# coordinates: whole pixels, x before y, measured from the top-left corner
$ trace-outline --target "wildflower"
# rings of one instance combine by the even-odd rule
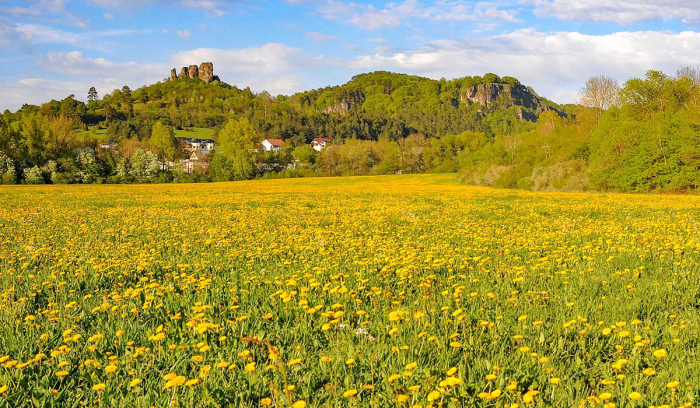
[[[628,398],[633,401],[638,401],[642,396],[640,393],[636,392],[631,392],[630,394],[629,392]]]
[[[105,389],[106,385],[104,383],[100,383],[95,385],[91,388],[95,391],[100,391],[104,389]]]
[[[358,391],[355,389],[352,389],[345,391],[343,394],[344,397],[349,398],[354,396],[357,395]]]

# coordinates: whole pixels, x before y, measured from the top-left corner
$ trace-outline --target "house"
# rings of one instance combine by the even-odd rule
[[[265,139],[261,143],[266,152],[275,152],[279,151],[284,144],[284,141],[280,139]]]
[[[180,138],[179,141],[181,146],[184,150],[193,151],[205,151],[209,152],[214,150],[215,144],[214,140],[208,139],[182,138]]]
[[[320,152],[323,149],[327,147],[327,145],[331,144],[331,140],[327,138],[314,138],[311,144],[311,147],[315,150]]]
[[[185,160],[181,160],[181,163],[185,169],[186,173],[202,172],[206,171],[209,167],[209,163],[208,158],[209,152],[202,150],[197,150],[192,152],[189,158]]]
[[[111,143],[100,143],[99,146],[101,149],[106,150],[113,149],[117,147],[117,144]]]

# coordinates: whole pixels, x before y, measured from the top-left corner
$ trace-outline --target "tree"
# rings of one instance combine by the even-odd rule
[[[64,116],[61,116],[49,119],[50,138],[47,147],[51,148],[57,155],[60,152],[71,148],[74,142],[74,130],[75,122],[73,118]]]
[[[88,96],[87,97],[88,101],[96,101],[99,99],[98,94],[95,88],[96,87],[91,87],[88,92]]]
[[[231,169],[231,176],[232,180],[240,180],[249,179],[253,177],[255,173],[254,149],[257,136],[252,126],[245,117],[239,120],[230,119],[226,126],[219,132],[218,143],[222,153]]]
[[[688,65],[682,67],[677,70],[676,77],[679,79],[688,78],[694,86],[700,86],[700,66],[692,66]]]
[[[600,75],[589,78],[580,92],[579,97],[579,104],[598,110],[597,117],[599,119],[603,112],[614,106],[619,106],[620,101],[619,97],[620,87],[617,80],[613,78]]]
[[[4,116],[0,116],[0,149],[4,150],[10,148],[12,145],[14,133],[10,124],[5,118]]]
[[[49,123],[42,114],[33,114],[31,115],[24,115],[20,123],[20,129],[21,143],[27,155],[30,164],[41,165],[46,157],[46,147],[50,139],[51,132],[49,128]]]
[[[160,121],[153,125],[151,137],[149,143],[161,161],[165,161],[167,159],[173,160],[177,152],[177,140],[172,129],[168,126],[164,126]]]
[[[303,165],[313,165],[316,160],[316,151],[309,145],[305,144],[294,149],[292,156]]]

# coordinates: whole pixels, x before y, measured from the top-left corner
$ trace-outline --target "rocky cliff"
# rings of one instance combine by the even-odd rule
[[[199,67],[196,65],[191,65],[188,67],[182,67],[179,76],[177,74],[177,69],[171,69],[170,82],[179,78],[184,78],[199,79],[207,83],[211,83],[219,78],[214,75],[213,63],[209,62],[204,62]]]
[[[521,119],[534,120],[543,112],[552,110],[556,112],[561,116],[566,117],[567,113],[548,103],[540,98],[531,88],[521,85],[514,85],[494,83],[471,86],[463,90],[460,97],[462,103],[480,104],[486,111],[490,109],[501,109],[513,107],[518,107]]]

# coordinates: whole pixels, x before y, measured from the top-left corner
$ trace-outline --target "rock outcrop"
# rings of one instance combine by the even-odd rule
[[[461,95],[461,102],[466,103],[466,102],[480,104],[484,109],[495,108],[501,108],[506,109],[512,107],[518,107],[518,114],[521,119],[534,121],[542,112],[553,110],[563,117],[567,116],[566,112],[548,104],[537,95],[531,88],[521,85],[514,85],[494,83],[476,85],[466,88]]]
[[[196,65],[190,65],[188,69],[189,75],[190,78],[193,79],[199,78],[199,73],[198,66]]]
[[[209,83],[213,82],[214,78],[214,72],[213,63],[209,62],[205,62],[200,65],[199,70],[199,78],[204,81],[204,82]]]
[[[344,101],[342,102],[336,103],[326,108],[323,112],[326,113],[330,114],[331,113],[335,113],[343,115],[347,113],[350,109],[352,105],[348,102]]]
[[[209,62],[204,62],[199,67],[196,65],[191,65],[188,67],[182,67],[178,77],[176,69],[171,69],[170,81],[173,81],[179,78],[199,79],[207,83],[215,82],[215,80],[219,80],[218,76],[215,76],[214,73],[213,63]]]

